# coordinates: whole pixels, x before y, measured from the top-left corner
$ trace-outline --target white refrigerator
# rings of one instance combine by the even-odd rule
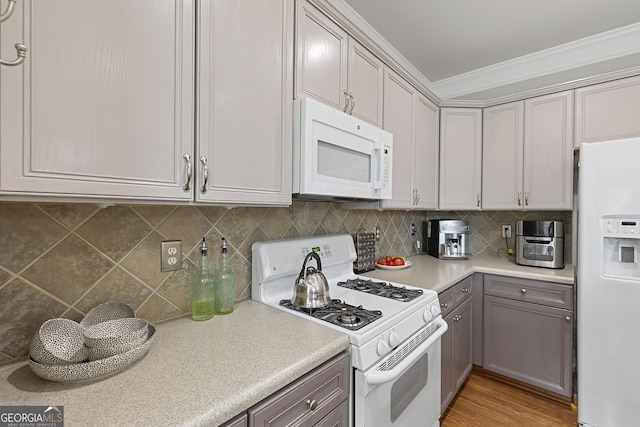
[[[577,319],[577,400],[579,425],[598,427],[640,426],[640,266],[639,261],[640,239],[640,138],[581,144],[579,158],[578,203]]]

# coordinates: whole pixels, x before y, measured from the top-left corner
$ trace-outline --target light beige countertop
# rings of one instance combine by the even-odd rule
[[[441,260],[429,255],[415,255],[406,259],[412,263],[411,267],[401,270],[389,270],[377,269],[362,275],[385,281],[394,282],[415,286],[426,289],[432,289],[439,293],[443,291],[474,272],[486,273],[554,282],[564,284],[574,284],[574,270],[573,265],[568,264],[562,269],[552,269],[517,265],[512,257],[485,255],[471,257],[467,260]]]
[[[66,384],[42,380],[34,375],[25,360],[0,367],[0,405],[64,406],[65,426],[215,426],[242,412],[349,347],[349,337],[337,331],[252,301],[248,300],[238,303],[233,313],[199,322],[184,318],[156,325],[156,338],[148,354],[136,364],[106,379],[82,383]]]

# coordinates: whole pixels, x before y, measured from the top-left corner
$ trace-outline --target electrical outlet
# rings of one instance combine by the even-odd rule
[[[410,226],[410,235],[411,237],[415,236],[416,232],[416,227],[414,223],[411,223]]]
[[[377,241],[381,240],[380,239],[381,232],[379,227],[377,226],[374,227],[375,233],[375,240]]]
[[[506,238],[511,238],[511,225],[502,225],[502,228],[501,237]]]
[[[165,272],[168,271],[180,270],[182,265],[182,240],[174,240],[170,241],[161,241],[161,271]]]

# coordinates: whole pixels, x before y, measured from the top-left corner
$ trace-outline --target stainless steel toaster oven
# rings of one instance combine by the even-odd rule
[[[551,268],[563,269],[565,265],[564,256],[564,221],[549,221],[537,220],[533,221],[519,220],[516,224],[515,241],[516,263],[522,265]]]

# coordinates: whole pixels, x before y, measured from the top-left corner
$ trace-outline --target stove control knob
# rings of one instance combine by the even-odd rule
[[[386,343],[381,339],[380,339],[377,344],[377,348],[376,348],[378,356],[382,356],[388,353],[390,349],[388,344]]]
[[[432,320],[433,318],[433,316],[430,310],[428,308],[424,310],[423,314],[423,318],[425,322],[428,322]]]
[[[391,348],[395,348],[399,345],[399,341],[400,341],[399,337],[396,333],[392,331],[389,336],[389,344]]]
[[[430,308],[431,313],[433,317],[437,317],[436,316],[441,313],[437,304],[436,305],[432,305]]]

